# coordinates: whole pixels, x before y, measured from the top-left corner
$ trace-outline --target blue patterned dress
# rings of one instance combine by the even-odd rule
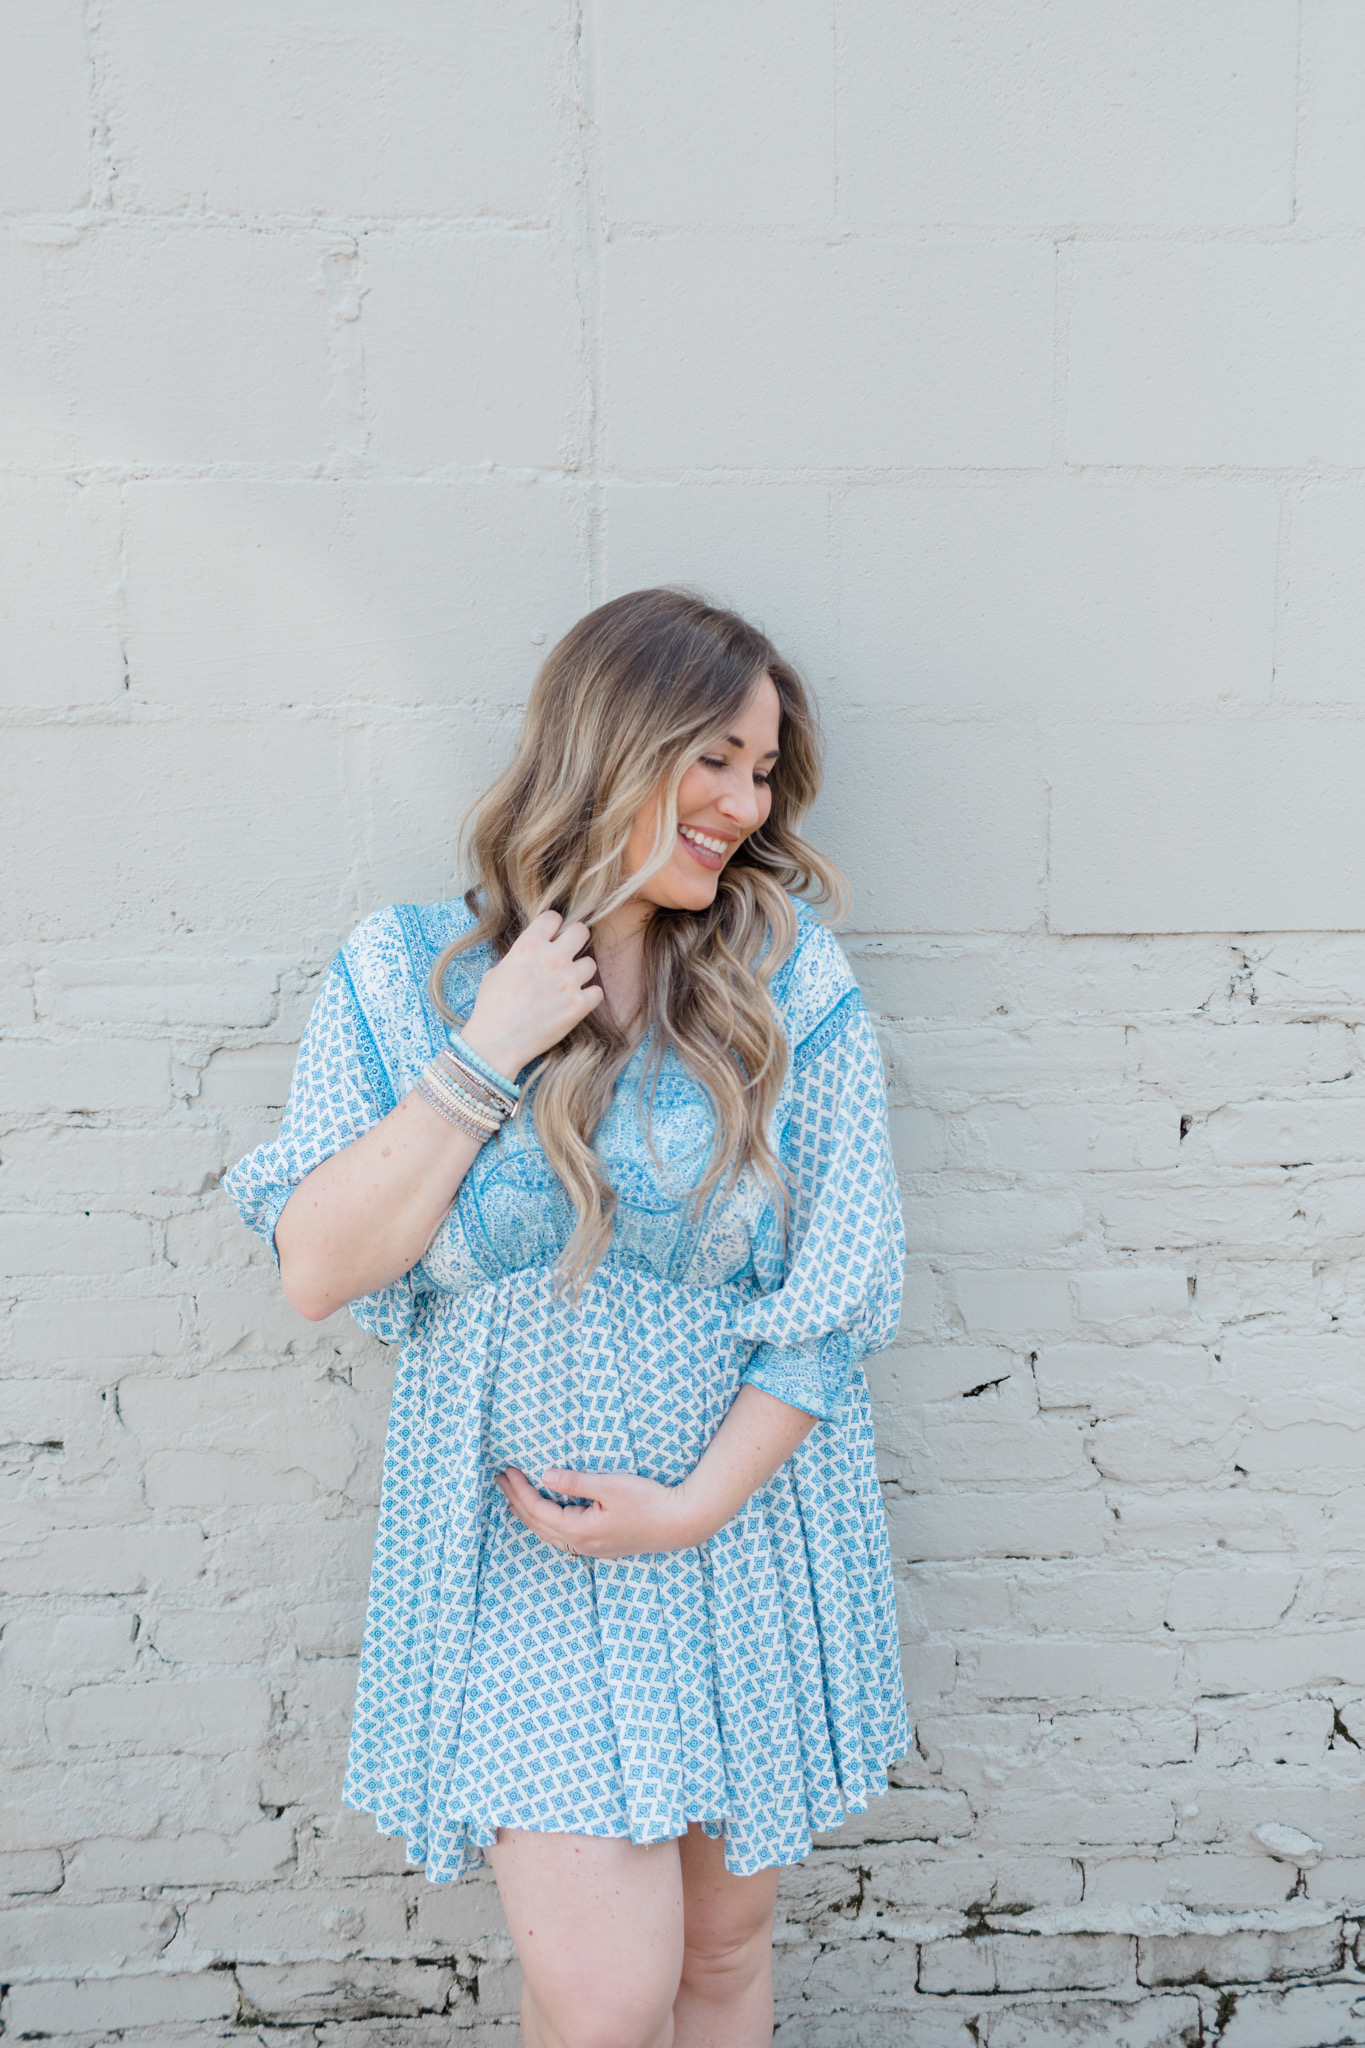
[[[738,1875],[803,1858],[813,1833],[866,1806],[911,1740],[902,1691],[890,1562],[861,1358],[889,1342],[898,1317],[903,1245],[878,1046],[843,953],[827,931],[799,905],[799,940],[771,988],[791,1044],[788,1071],[772,1131],[794,1193],[785,1236],[763,1184],[749,1173],[698,1211],[686,1198],[708,1159],[713,1120],[706,1095],[671,1054],[657,1077],[646,1136],[644,1047],[625,1070],[596,1145],[619,1199],[612,1246],[576,1304],[555,1289],[554,1266],[575,1218],[526,1117],[509,1122],[480,1152],[423,1260],[398,1282],[351,1304],[356,1320],[387,1342],[401,1343],[345,1793],[439,1882],[475,1867],[500,1826],[660,1841],[701,1822]],[[269,1244],[287,1196],[307,1173],[390,1111],[448,1035],[427,991],[432,960],[472,920],[460,901],[390,908],[362,922],[334,962],[307,1026],[279,1138],[242,1159],[225,1182],[244,1218]],[[491,1475],[513,1463],[538,1483],[545,1468],[629,1470],[675,1484],[696,1464],[743,1382],[821,1418],[798,1452],[700,1549],[589,1562],[547,1547],[510,1516]],[[444,986],[454,1009],[467,1015],[492,949],[457,956]]]

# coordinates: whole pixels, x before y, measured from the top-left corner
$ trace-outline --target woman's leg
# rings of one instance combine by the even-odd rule
[[[672,2048],[672,2007],[679,1983],[683,1952],[683,1892],[677,1841],[641,1846],[621,1839],[500,1829],[491,1861],[524,1972],[522,2031],[525,2048]]]
[[[778,1876],[777,1868],[738,1878],[725,1870],[723,1841],[710,1839],[695,1824],[679,1844],[683,1891],[684,1947],[681,1981],[674,2007],[674,2048],[768,2048],[773,2032],[772,1931]]]

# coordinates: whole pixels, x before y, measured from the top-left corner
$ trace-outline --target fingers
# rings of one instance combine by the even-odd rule
[[[531,920],[502,960],[484,974],[466,1032],[469,1044],[502,1072],[513,1074],[544,1053],[605,1001],[604,993],[596,982],[596,964],[589,949],[591,933],[581,919],[566,923],[558,912],[547,909]]]
[[[527,952],[543,946],[550,959],[561,970],[573,962],[580,968],[584,978],[590,978],[596,971],[596,965],[590,950],[591,932],[587,924],[581,921],[565,923],[558,912],[548,910],[541,913],[526,926],[511,950]]]
[[[548,1505],[535,1496],[537,1504],[533,1506],[523,1491],[508,1484],[505,1478],[500,1478],[496,1483],[512,1516],[526,1528],[545,1542],[562,1545],[566,1539],[555,1530],[549,1517],[541,1511]]]
[[[571,957],[576,956],[591,938],[590,929],[586,923],[576,920],[566,925],[560,913],[551,908],[541,912],[526,925],[521,937],[532,937],[568,951]]]
[[[594,1561],[685,1548],[685,1535],[680,1541],[671,1490],[653,1481],[625,1472],[580,1472],[562,1468],[548,1468],[543,1475],[546,1487],[589,1502],[585,1507],[565,1507],[546,1499],[522,1472],[510,1466],[495,1479],[511,1515],[536,1538],[555,1549]]]
[[[552,1487],[555,1491],[579,1498],[598,1499],[601,1493],[601,1482],[605,1479],[609,1482],[611,1475],[607,1474],[575,1471],[564,1468],[546,1468],[544,1475],[545,1484]]]
[[[557,1504],[547,1502],[524,1474],[516,1468],[510,1467],[496,1477],[496,1481],[505,1498],[523,1520],[533,1517],[541,1510],[546,1509],[557,1511]]]
[[[542,1541],[559,1550],[582,1555],[596,1553],[588,1528],[589,1518],[597,1512],[591,1508],[567,1508],[546,1500],[520,1471],[511,1467],[495,1477],[495,1483],[514,1517]]]
[[[562,927],[552,940],[553,945],[567,951],[572,958],[578,958],[590,941],[591,933],[588,925],[580,921],[575,921]]]
[[[570,1508],[546,1499],[524,1474],[514,1467],[509,1467],[494,1480],[509,1505],[522,1521],[538,1530],[547,1529],[558,1532],[580,1522],[589,1509]],[[556,1491],[567,1490],[556,1485]]]

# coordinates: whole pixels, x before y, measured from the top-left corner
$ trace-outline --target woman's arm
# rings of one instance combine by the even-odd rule
[[[320,1320],[349,1301],[387,1286],[422,1258],[482,1143],[446,1122],[415,1090],[379,1123],[308,1174],[287,1201],[276,1226],[275,1241],[284,1293],[294,1308],[310,1320]]]
[[[276,1223],[275,1242],[285,1296],[302,1315],[318,1321],[345,1303],[389,1285],[416,1264],[431,1243],[481,1145],[448,1123],[414,1091],[383,1119],[316,1167],[291,1194]],[[556,912],[545,912],[528,926],[501,961],[484,976],[463,1038],[497,1072],[514,1075],[557,1042],[604,998],[600,985],[588,986],[595,972],[585,924],[564,925]]]
[[[561,1470],[546,1470],[544,1482],[559,1492],[591,1500],[587,1507],[565,1507],[546,1500],[520,1471],[511,1467],[497,1478],[501,1490],[515,1516],[544,1541],[595,1559],[691,1548],[714,1536],[792,1455],[815,1426],[817,1418],[747,1384],[739,1392],[695,1469],[673,1488],[630,1473],[578,1473]]]

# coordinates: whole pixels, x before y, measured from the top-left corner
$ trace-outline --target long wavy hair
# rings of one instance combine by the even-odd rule
[[[441,990],[446,968],[466,948],[488,941],[502,957],[532,919],[548,908],[592,926],[665,866],[674,849],[679,785],[698,755],[724,738],[760,678],[770,676],[780,699],[779,757],[771,773],[772,806],[764,824],[740,843],[722,872],[713,904],[700,911],[655,908],[643,933],[643,1004],[628,1036],[601,1005],[545,1054],[528,1091],[540,1146],[573,1202],[578,1221],[559,1266],[562,1283],[580,1290],[609,1245],[616,1199],[592,1142],[642,1028],[654,1033],[646,1080],[651,1095],[666,1048],[671,1047],[711,1099],[716,1127],[710,1158],[691,1196],[698,1203],[751,1165],[784,1202],[786,1196],[766,1132],[785,1072],[786,1039],[767,986],[796,941],[796,919],[789,891],[845,909],[848,889],[839,870],[800,836],[799,824],[820,787],[820,747],[814,711],[798,672],[754,626],[685,592],[651,588],[617,598],[588,614],[553,648],[535,680],[513,761],[473,809],[466,826],[467,904],[478,922],[442,952],[432,971],[433,998],[448,1021],[459,1022]],[[627,876],[623,861],[635,817],[651,801],[659,805],[654,848],[642,868]]]

